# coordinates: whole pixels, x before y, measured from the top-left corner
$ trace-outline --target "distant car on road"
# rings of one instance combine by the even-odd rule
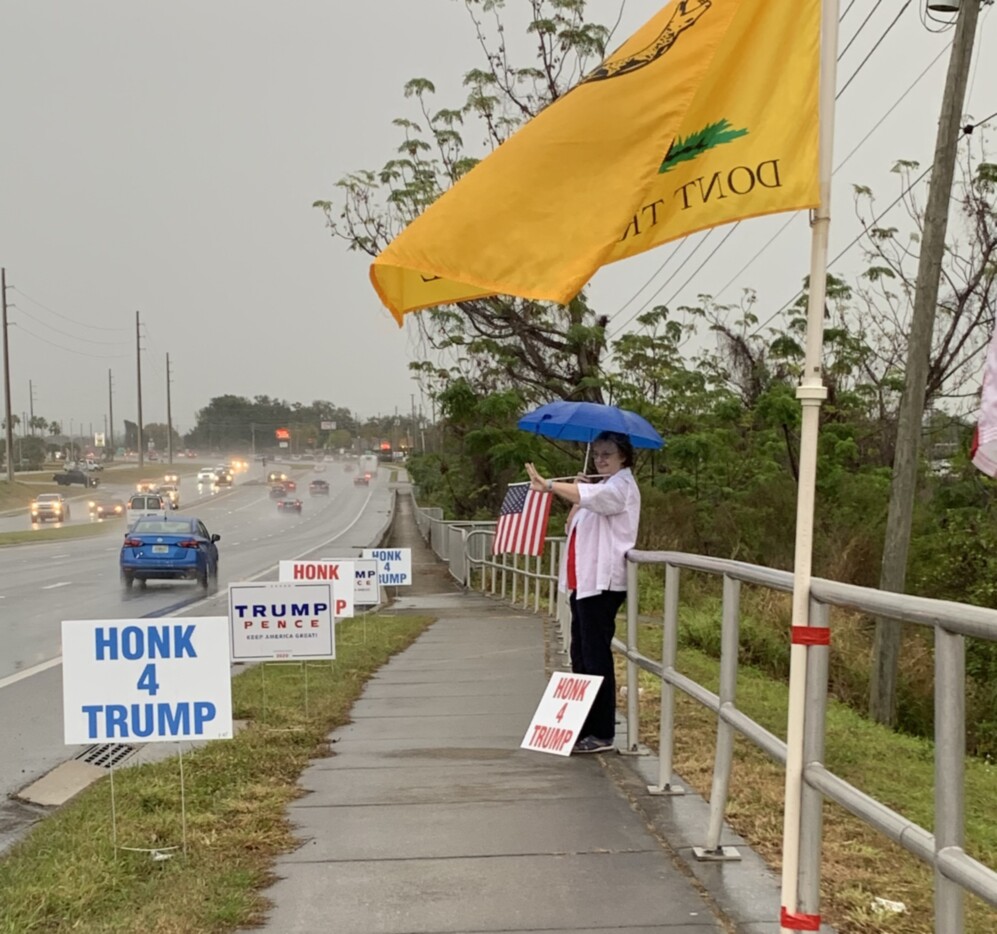
[[[97,487],[100,481],[98,477],[90,475],[83,471],[78,469],[72,469],[53,474],[53,481],[59,485],[68,486],[74,484],[78,484],[88,487]]]
[[[315,479],[309,483],[309,495],[329,495],[329,485],[327,481],[320,479]]]
[[[285,473],[278,471],[270,471],[267,476],[267,483],[269,484],[284,483],[288,478]]]
[[[138,493],[157,492],[159,489],[159,482],[152,479],[145,479],[139,481],[136,487]]]
[[[30,509],[31,523],[40,523],[51,519],[55,521],[67,521],[70,517],[69,503],[61,493],[44,493],[39,495],[31,502]]]
[[[353,481],[354,485],[360,485],[369,486],[370,480],[370,475],[363,473],[365,474],[359,474],[354,477]]]
[[[164,475],[163,482],[166,484],[180,484],[180,477],[178,473],[173,472],[169,472]]]
[[[280,499],[285,497],[288,492],[286,487],[282,484],[275,484],[270,487],[269,493],[270,499]]]
[[[301,513],[303,504],[301,500],[296,498],[282,498],[277,501],[277,511],[282,513],[285,512],[292,512]]]
[[[174,484],[164,484],[159,487],[158,491],[160,495],[166,498],[167,502],[171,509],[175,510],[179,509],[180,503],[180,492],[178,486]]]
[[[99,497],[89,501],[88,506],[90,518],[95,519],[116,518],[125,516],[127,509],[127,504],[121,499],[109,497]]]
[[[197,475],[197,479],[198,483],[209,483],[214,484],[216,477],[215,469],[210,468],[201,468]]]
[[[132,494],[128,502],[126,511],[129,527],[133,526],[140,519],[153,517],[165,520],[167,509],[165,497],[157,493],[148,493],[140,494]]]
[[[206,590],[212,580],[217,583],[219,558],[216,544],[221,535],[209,533],[202,521],[196,517],[178,516],[166,519],[149,518],[141,519],[126,533],[119,560],[122,585],[128,590],[136,579],[143,585],[145,581],[153,579],[194,579]]]

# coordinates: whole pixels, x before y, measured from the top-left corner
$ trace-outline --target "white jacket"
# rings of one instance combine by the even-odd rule
[[[604,480],[596,483],[579,483],[580,507],[575,513],[568,534],[568,541],[575,532],[576,598],[587,598],[605,590],[626,591],[626,553],[636,545],[641,502],[639,489],[631,470],[624,468]],[[562,592],[567,592],[567,559],[568,549],[566,545],[562,557],[559,576],[559,586]]]

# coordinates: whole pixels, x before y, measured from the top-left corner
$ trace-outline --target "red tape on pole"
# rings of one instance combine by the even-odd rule
[[[790,913],[784,906],[781,907],[780,924],[783,928],[799,931],[820,931],[821,921],[820,915],[813,915],[798,913]]]
[[[791,629],[791,640],[793,644],[812,645],[830,645],[830,627],[804,626],[793,626]]]

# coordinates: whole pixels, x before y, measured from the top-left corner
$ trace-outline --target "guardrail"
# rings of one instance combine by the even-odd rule
[[[815,638],[808,649],[803,784],[800,819],[801,847],[797,885],[800,916],[819,922],[820,851],[822,835],[822,799],[829,798],[930,866],[935,872],[935,929],[938,934],[965,934],[964,889],[997,908],[997,872],[964,852],[965,636],[997,641],[997,610],[882,591],[815,578],[810,591],[810,629],[828,631],[830,607],[835,606],[933,629],[935,640],[935,833],[930,832],[831,772],[823,763],[828,673],[829,639]],[[708,822],[703,846],[693,850],[701,860],[738,859],[737,850],[719,845],[727,805],[736,731],[785,767],[787,744],[736,707],[741,583],[792,593],[793,574],[745,563],[683,553],[633,550],[628,555],[627,641],[614,640],[613,648],[627,659],[627,749],[635,753],[639,747],[638,669],[661,678],[658,784],[647,788],[650,794],[683,794],[672,782],[676,688],[717,715],[718,725]],[[490,554],[495,522],[446,522],[440,510],[415,508],[420,531],[460,583],[554,617],[565,649],[571,632],[567,602],[557,591],[557,570],[564,538],[546,538],[545,558]],[[676,669],[681,570],[721,577],[723,584],[719,692],[714,693]],[[665,588],[661,661],[644,656],[637,649],[638,604],[637,573],[641,565],[663,567]]]

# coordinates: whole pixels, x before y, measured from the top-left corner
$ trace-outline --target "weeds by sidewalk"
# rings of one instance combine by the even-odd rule
[[[114,782],[118,846],[159,850],[160,855],[112,848],[110,782],[105,778],[41,824],[0,863],[0,933],[9,934],[84,932],[91,934],[180,934],[229,932],[261,920],[268,905],[261,894],[276,856],[296,846],[285,812],[287,804],[298,795],[297,779],[311,758],[328,754],[326,734],[345,722],[366,681],[394,654],[406,648],[433,620],[426,617],[384,615],[351,619],[337,626],[337,660],[307,663],[307,671],[301,663],[279,663],[253,667],[233,680],[234,717],[249,722],[232,740],[212,742],[183,756],[188,857],[173,849],[183,840],[178,759],[116,770]]]

